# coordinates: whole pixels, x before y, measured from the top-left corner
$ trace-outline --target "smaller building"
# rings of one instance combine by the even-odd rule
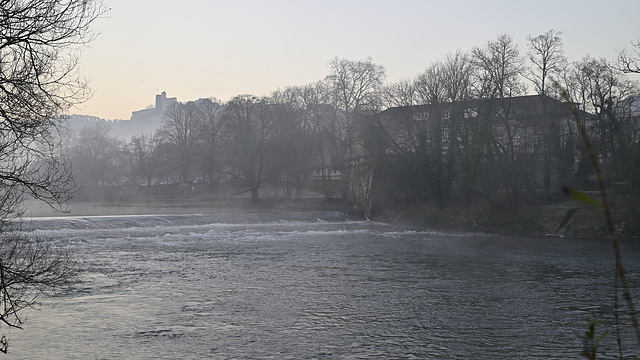
[[[114,123],[113,130],[113,135],[119,138],[127,139],[134,135],[147,134],[151,134],[161,126],[162,122],[162,118],[165,111],[170,105],[178,102],[176,97],[167,98],[166,93],[164,90],[161,94],[157,94],[155,100],[155,106],[150,108],[136,111],[133,111],[130,120],[122,120]]]

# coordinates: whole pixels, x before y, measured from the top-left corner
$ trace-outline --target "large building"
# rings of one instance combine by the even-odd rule
[[[390,108],[378,114],[374,120],[365,121],[360,141],[352,147],[349,172],[351,199],[369,211],[378,203],[383,205],[391,201],[430,201],[443,204],[452,197],[478,196],[493,201],[516,203],[524,196],[549,196],[562,184],[568,183],[576,176],[580,163],[581,154],[578,145],[581,141],[575,119],[573,105],[544,96],[533,95],[496,99],[484,99],[460,102],[417,105]],[[589,125],[593,122],[590,114],[576,110],[579,117]]]

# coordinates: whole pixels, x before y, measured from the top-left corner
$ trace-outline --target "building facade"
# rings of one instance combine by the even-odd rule
[[[576,118],[589,127],[592,121],[591,115],[578,110],[571,104],[543,96],[534,95],[496,99],[484,99],[452,103],[429,104],[390,108],[378,114],[375,118],[364,121],[360,130],[360,140],[351,153],[357,154],[347,170],[351,179],[351,199],[368,212],[397,203],[432,202],[442,207],[457,199],[483,198],[495,205],[516,206],[524,200],[539,197],[553,198],[559,196],[558,190],[561,185],[575,181],[584,158]]]

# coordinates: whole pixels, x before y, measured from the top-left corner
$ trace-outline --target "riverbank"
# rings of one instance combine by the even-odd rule
[[[585,206],[576,202],[568,201],[558,203],[529,206],[515,211],[497,210],[481,204],[458,206],[451,206],[445,209],[440,209],[434,206],[415,207],[401,211],[386,211],[377,216],[380,220],[399,224],[423,227],[441,230],[488,233],[506,235],[523,236],[580,238],[591,239],[596,238],[609,239],[609,234],[602,209]],[[614,212],[614,220],[620,239],[640,241],[640,223],[623,212]]]
[[[473,232],[521,236],[585,238],[609,238],[602,210],[572,201],[560,201],[524,207],[515,212],[496,210],[482,203],[452,205],[444,209],[428,205],[404,209],[394,208],[376,212],[373,219],[389,223],[445,231]],[[77,200],[70,203],[66,213],[55,212],[44,203],[31,202],[25,215],[31,217],[70,215],[75,216],[212,213],[284,211],[294,212],[309,211],[338,211],[348,213],[355,219],[363,219],[364,215],[352,206],[338,199],[328,199],[318,194],[308,194],[300,200],[264,194],[257,202],[242,196],[211,196],[198,188],[167,187],[129,188],[102,189],[103,193],[98,198]],[[618,211],[614,216],[620,238],[640,241],[640,221]]]
[[[294,212],[317,211],[329,212],[336,211],[348,213],[355,218],[361,218],[362,214],[357,213],[348,205],[337,199],[313,198],[296,199],[276,198],[253,201],[246,198],[167,197],[153,197],[155,198],[137,199],[132,198],[128,201],[105,201],[101,202],[73,201],[68,204],[64,212],[55,211],[42,202],[33,201],[27,202],[26,217],[75,216],[141,215],[156,214],[198,214],[221,213],[264,212]]]

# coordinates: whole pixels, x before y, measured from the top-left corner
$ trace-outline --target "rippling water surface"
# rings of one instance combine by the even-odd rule
[[[351,221],[342,213],[290,213],[286,214],[233,214],[45,218],[33,220],[33,226],[47,235],[70,241],[87,270],[81,281],[70,290],[46,301],[37,311],[31,311],[24,331],[11,331],[9,359],[351,359],[377,358],[382,359],[432,358],[443,359],[580,358],[587,316],[598,315],[603,321],[602,329],[610,332],[603,342],[604,351],[614,356],[613,307],[613,257],[610,244],[605,241],[512,238],[469,234],[449,234],[400,228],[374,222]],[[626,248],[625,260],[633,286],[638,274],[639,251]]]

